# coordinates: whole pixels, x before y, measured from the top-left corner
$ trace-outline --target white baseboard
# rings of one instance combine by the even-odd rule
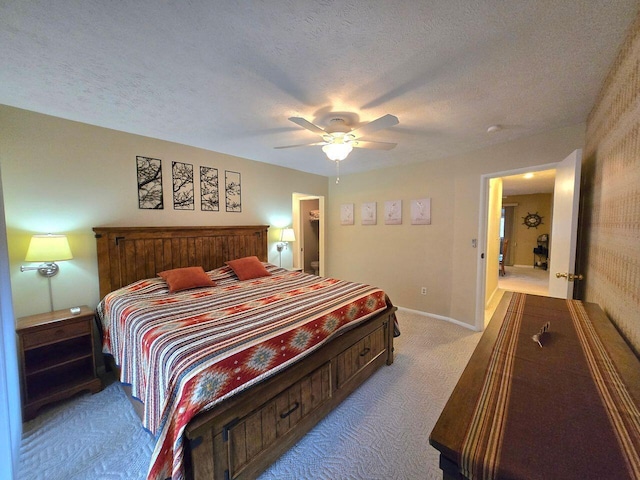
[[[398,311],[404,311],[416,314],[422,316],[429,317],[445,321],[464,327],[473,331],[479,331],[474,326],[464,322],[453,319],[449,317],[439,315],[427,312],[415,310],[403,307],[398,306]]]

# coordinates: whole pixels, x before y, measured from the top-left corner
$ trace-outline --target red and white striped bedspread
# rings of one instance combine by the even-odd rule
[[[245,389],[301,359],[339,333],[387,308],[388,301],[384,291],[371,286],[293,272],[265,263],[272,276],[239,282],[228,266],[207,272],[218,286],[169,294],[167,284],[159,277],[140,281],[108,294],[97,307],[103,326],[103,351],[113,356],[122,373],[119,381],[131,385],[133,395],[144,403],[144,426],[154,434],[157,440],[148,475],[148,479],[183,478],[183,434],[186,424],[198,413]]]

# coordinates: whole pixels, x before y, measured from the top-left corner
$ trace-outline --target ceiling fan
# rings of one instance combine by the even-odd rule
[[[289,120],[306,129],[321,136],[324,141],[304,144],[274,147],[278,149],[307,146],[318,146],[322,145],[322,149],[330,160],[338,162],[345,159],[354,147],[372,149],[389,150],[395,147],[398,143],[381,142],[360,140],[360,138],[379,130],[391,127],[399,123],[398,117],[387,114],[356,129],[352,129],[342,117],[335,117],[330,120],[328,127],[324,129],[300,117],[290,117]]]

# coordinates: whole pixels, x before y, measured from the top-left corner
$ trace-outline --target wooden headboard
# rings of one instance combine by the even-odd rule
[[[141,279],[155,277],[158,272],[169,269],[191,266],[202,266],[206,271],[223,266],[225,261],[255,255],[262,261],[267,261],[267,234],[268,226],[264,225],[251,226],[171,227],[93,227],[97,241],[97,248],[100,294],[100,299],[112,291]]]

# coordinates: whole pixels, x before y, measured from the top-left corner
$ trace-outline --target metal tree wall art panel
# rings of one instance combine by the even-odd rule
[[[241,197],[241,178],[240,173],[231,171],[225,171],[225,192],[226,212],[242,212]]]
[[[163,198],[162,175],[161,160],[142,156],[136,156],[137,177],[139,209],[164,209]]]
[[[218,169],[204,166],[200,166],[200,180],[201,202],[201,211],[219,211],[219,182]]]
[[[194,180],[193,165],[180,162],[172,162],[173,188],[173,202],[175,210],[194,210]]]

